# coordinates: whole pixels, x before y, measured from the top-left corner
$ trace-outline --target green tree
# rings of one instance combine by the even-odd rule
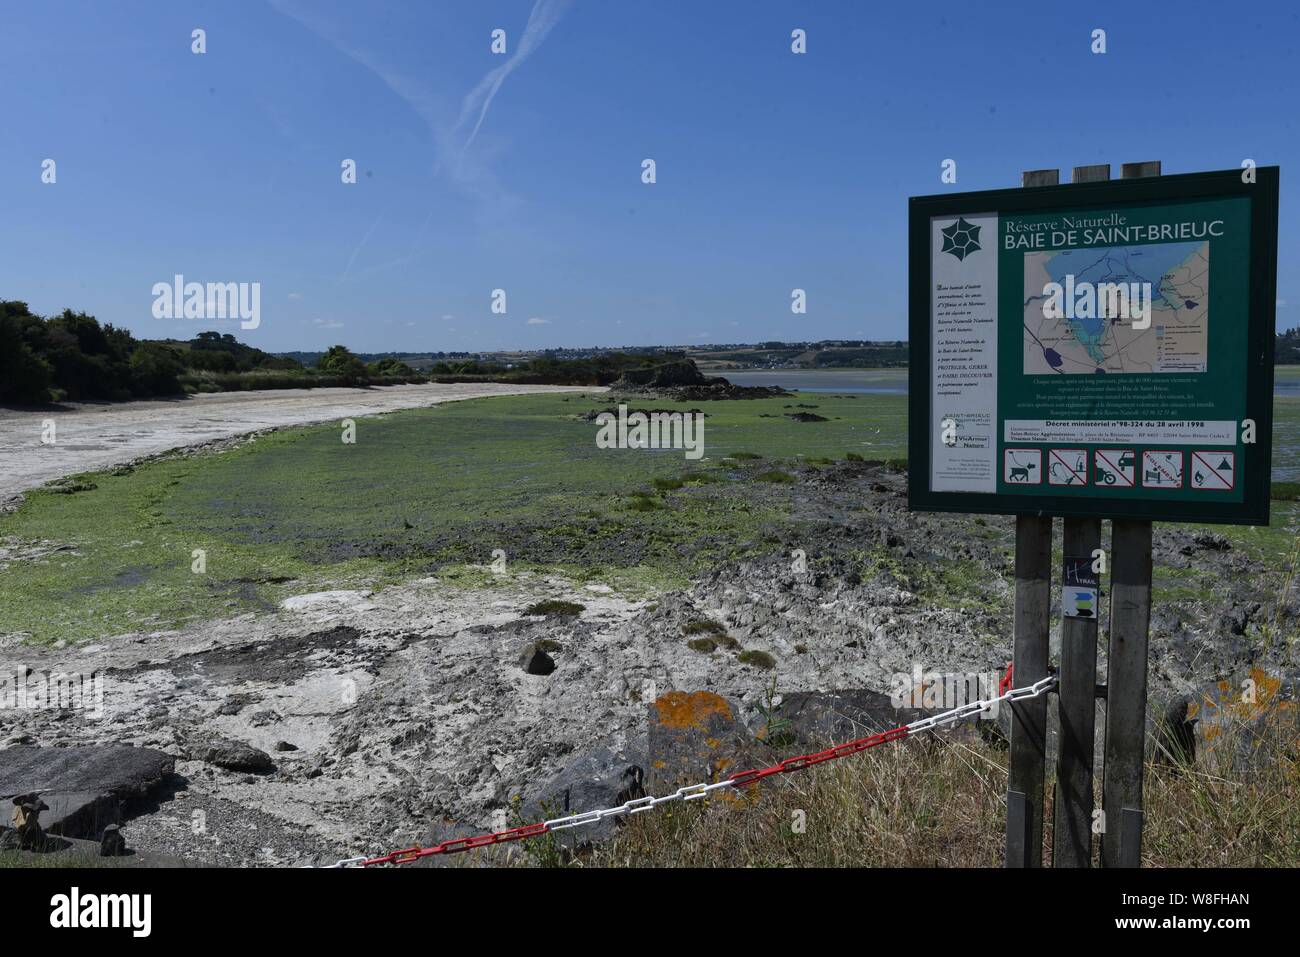
[[[20,317],[28,315],[25,303],[0,302],[0,400],[19,403],[39,403],[49,400],[53,373],[50,365],[33,350],[24,337],[24,323]],[[6,307],[22,307],[11,310]]]
[[[368,366],[368,371],[372,376],[381,377],[408,377],[416,375],[415,370],[405,363],[395,357],[389,356],[382,358]]]
[[[143,342],[137,344],[129,359],[131,391],[138,396],[176,394],[183,391],[178,378],[185,368],[174,350],[157,342]]]
[[[323,354],[316,364],[316,369],[322,373],[341,377],[350,381],[362,381],[366,376],[366,368],[362,360],[342,345],[334,345]]]

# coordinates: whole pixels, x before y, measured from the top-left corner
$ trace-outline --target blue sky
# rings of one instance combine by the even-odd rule
[[[824,338],[905,338],[907,196],[1018,185],[1019,170],[1096,163],[1162,159],[1166,173],[1238,167],[1244,158],[1284,167],[1279,263],[1279,326],[1300,325],[1297,206],[1287,175],[1300,143],[1296,54],[1300,5],[1277,3],[911,3],[625,0],[412,2],[275,0],[69,2],[7,3],[0,14],[0,107],[6,147],[0,152],[0,298],[24,299],[40,314],[78,308],[146,337],[186,336],[213,326],[268,350],[315,349],[340,341],[357,350],[450,350]],[[188,280],[261,282],[261,327],[153,318],[151,286],[179,272]],[[790,313],[790,290],[807,289],[808,315]],[[808,54],[789,52],[794,27],[808,31]],[[508,55],[490,52],[492,29],[507,30]],[[342,159],[357,160],[358,184],[340,183]],[[507,315],[489,311],[493,288],[507,290]],[[944,158],[957,160],[957,185],[939,182]],[[1090,53],[1092,29],[1107,30],[1107,54]],[[206,29],[207,54],[191,53],[191,30]],[[56,159],[58,183],[40,183],[43,159]],[[641,161],[656,160],[658,183],[641,183]]]

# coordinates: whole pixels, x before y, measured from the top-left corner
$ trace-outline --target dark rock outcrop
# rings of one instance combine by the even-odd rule
[[[736,717],[736,711],[730,702],[715,693],[706,691],[688,692],[674,691],[662,695],[649,705],[649,727],[648,736],[649,766],[647,776],[648,789],[659,796],[681,786],[722,780],[741,770],[764,763],[764,758],[748,729]]]
[[[521,808],[522,817],[530,823],[601,808],[615,807],[645,794],[647,742],[644,736],[619,749],[599,745],[582,754],[571,762],[555,777],[540,788]],[[606,818],[596,825],[556,833],[556,839],[567,846],[606,839],[612,836],[621,822],[616,818]]]
[[[192,760],[198,760],[230,771],[252,773],[263,773],[273,771],[276,767],[269,754],[244,742],[223,738],[210,738],[191,743],[188,748],[188,757]]]
[[[47,833],[64,836],[98,839],[106,825],[121,822],[124,803],[150,795],[174,772],[174,758],[160,751],[121,745],[91,745],[65,748],[21,746],[0,750],[0,800],[7,805],[13,796],[35,791],[49,808],[41,814],[41,825]]]
[[[723,377],[707,376],[700,372],[692,359],[682,359],[643,369],[626,370],[621,378],[610,387],[615,392],[653,392],[678,401],[690,401],[764,398],[786,396],[792,394],[779,387],[748,387],[734,385]]]
[[[530,675],[545,676],[552,674],[556,668],[556,662],[536,643],[530,643],[524,647],[519,656],[518,663],[521,669]]]

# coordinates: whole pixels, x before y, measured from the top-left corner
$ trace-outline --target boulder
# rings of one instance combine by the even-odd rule
[[[662,695],[649,705],[647,790],[660,796],[685,785],[722,780],[739,771],[767,762],[747,728],[736,719],[734,709],[726,699],[711,691],[686,692],[675,691]]]
[[[269,754],[246,743],[231,739],[221,738],[210,738],[190,745],[186,753],[190,759],[202,761],[230,771],[253,773],[263,773],[275,770],[275,765]]]
[[[0,750],[0,803],[7,807],[13,796],[35,791],[49,808],[41,813],[40,822],[46,833],[97,840],[106,825],[120,822],[124,802],[146,796],[161,786],[174,771],[174,758],[160,751],[123,745],[94,745],[60,748],[21,746]]]
[[[531,823],[598,809],[617,806],[645,794],[645,768],[647,761],[647,740],[643,737],[617,750],[599,744],[575,758],[555,777],[540,788],[524,802],[520,812],[526,822]],[[621,824],[620,818],[606,818],[596,825],[555,832],[555,839],[567,847],[610,838]]]
[[[809,749],[818,749],[868,736],[914,722],[946,708],[896,707],[889,695],[865,689],[848,689],[824,692],[796,692],[784,694],[778,706],[768,715],[759,715],[750,724],[757,738],[777,748],[792,746]],[[984,733],[996,735],[997,720],[972,717],[937,729],[933,733],[951,737],[971,737]]]
[[[1225,679],[1206,686],[1186,698],[1185,716],[1181,724],[1174,722],[1174,730],[1183,741],[1190,743],[1195,762],[1220,772],[1250,770],[1289,750],[1293,753],[1300,738],[1300,671],[1270,672],[1255,667],[1238,680]]]
[[[101,857],[120,857],[128,854],[125,840],[121,833],[118,825],[112,824],[105,828],[101,840],[99,853]]]
[[[529,643],[521,652],[518,659],[518,663],[522,670],[531,675],[546,676],[554,672],[556,668],[556,663],[550,656],[535,643]]]
[[[786,693],[770,716],[759,715],[752,725],[757,738],[778,747],[790,742],[818,748],[859,738],[917,720],[926,714],[921,709],[895,708],[888,695],[863,689],[850,689],[830,692],[800,692]]]

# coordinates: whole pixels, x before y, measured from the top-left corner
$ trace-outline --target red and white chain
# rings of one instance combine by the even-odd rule
[[[372,858],[361,856],[341,860],[329,866],[335,868],[409,863],[425,857],[448,854],[522,840],[562,830],[593,825],[607,818],[642,813],[669,803],[699,800],[720,789],[745,787],[770,776],[792,772],[941,727],[991,709],[994,705],[1034,698],[1051,691],[1057,684],[1057,675],[1049,675],[1024,688],[1010,688],[1012,672],[1010,666],[1000,683],[998,697],[974,701],[918,720],[914,722],[838,745],[821,751],[789,758],[771,766],[740,772],[723,781],[685,786],[666,796],[646,796],[630,800],[616,807],[594,810],[478,836],[453,839],[428,847],[414,846]]]

